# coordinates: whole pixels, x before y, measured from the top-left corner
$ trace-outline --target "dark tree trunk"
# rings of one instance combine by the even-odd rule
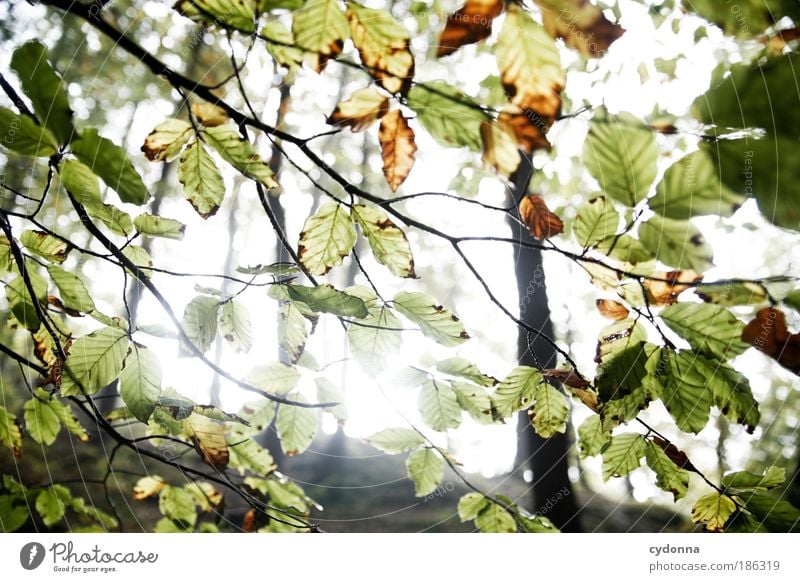
[[[576,501],[568,474],[570,440],[567,434],[558,434],[546,440],[535,433],[526,412],[521,412],[518,419],[518,447],[515,465],[519,469],[529,468],[533,474],[533,485],[534,509],[548,518],[561,530],[567,532],[582,532]],[[541,251],[537,249],[515,247],[515,271],[520,301],[520,321],[552,339],[554,335],[548,303]],[[518,358],[520,364],[543,368],[554,367],[557,361],[557,354],[553,347],[537,334],[528,334],[525,329],[520,328],[518,338]],[[529,158],[525,157],[514,181],[513,195],[518,202],[526,193],[533,169]],[[515,221],[510,220],[513,238],[522,241],[534,241],[527,230]]]

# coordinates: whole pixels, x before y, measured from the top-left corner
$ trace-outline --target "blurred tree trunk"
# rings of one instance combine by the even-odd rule
[[[548,439],[541,438],[533,429],[527,412],[523,411],[518,418],[518,446],[515,467],[522,470],[527,466],[533,473],[533,509],[541,508],[550,499],[562,498],[545,514],[560,530],[567,532],[582,532],[576,501],[568,474],[570,439],[568,435],[559,433]],[[552,339],[554,334],[548,303],[541,251],[537,249],[517,247],[515,251],[515,271],[520,301],[520,321]],[[518,359],[520,364],[542,368],[555,367],[557,359],[556,350],[542,338],[532,333],[529,339],[525,329],[520,328],[518,335]],[[514,180],[512,195],[517,202],[526,194],[533,170],[531,157],[524,157]],[[527,229],[513,220],[509,220],[513,238],[521,241],[534,242]]]

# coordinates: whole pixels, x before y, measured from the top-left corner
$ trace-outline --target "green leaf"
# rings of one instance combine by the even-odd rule
[[[617,352],[605,360],[598,369],[598,373],[595,383],[598,391],[598,395],[601,402],[607,402],[632,393],[641,387],[648,373],[647,364],[652,355],[655,346],[646,342],[639,342]]]
[[[235,125],[226,124],[213,127],[207,127],[202,131],[207,143],[219,153],[221,157],[243,175],[256,181],[268,188],[276,188],[278,185],[273,178],[273,174],[268,164],[264,162],[255,150],[252,144],[240,136]]]
[[[8,533],[16,531],[24,525],[29,519],[29,506],[23,497],[14,495],[4,495],[0,494],[0,533]]]
[[[791,91],[783,91],[779,89],[792,86],[795,80],[795,64],[791,54],[787,53],[717,69],[708,92],[696,99],[694,106],[700,120],[707,124],[713,124],[719,129],[718,133],[755,128],[765,129],[771,135],[791,135],[796,137],[800,131],[800,112],[797,108],[796,95]]]
[[[261,35],[266,39],[270,39],[278,42],[271,42],[265,41],[265,47],[274,60],[279,64],[292,69],[302,64],[304,55],[303,51],[298,47],[292,32],[288,29],[278,20],[270,20],[264,24],[261,30]],[[302,0],[297,3],[302,7]]]
[[[408,93],[407,104],[417,115],[417,119],[439,144],[445,147],[452,146],[462,146],[478,152],[482,150],[481,124],[490,120],[477,103],[457,89],[443,81],[434,81],[423,85],[414,85]]]
[[[20,241],[25,248],[31,252],[51,262],[60,264],[64,262],[72,248],[70,244],[60,239],[41,231],[31,230],[24,230],[20,237]]]
[[[472,384],[460,382],[454,382],[452,386],[456,396],[457,401],[462,410],[468,413],[472,419],[481,424],[492,424],[494,420],[492,413],[492,405],[490,397],[483,387]]]
[[[47,269],[51,279],[58,289],[62,302],[67,309],[71,309],[79,312],[86,313],[92,312],[95,308],[95,304],[82,280],[77,275],[67,272],[62,268],[57,266],[51,265]]]
[[[698,368],[703,372],[711,386],[713,403],[729,420],[745,426],[747,432],[752,434],[759,423],[760,415],[758,404],[754,398],[747,378],[728,365],[715,361],[707,360],[698,356]]]
[[[487,507],[492,502],[482,494],[475,492],[465,494],[461,497],[458,503],[458,512],[461,522],[464,522],[475,519],[483,509]]]
[[[783,16],[788,16],[796,21],[800,18],[800,7],[791,0],[740,0],[736,5],[736,9],[720,10],[718,2],[714,0],[692,0],[692,2],[683,4],[685,8],[693,11],[713,23],[721,27],[726,33],[737,37],[746,38],[756,37],[762,34]]]
[[[61,428],[61,424],[57,414],[49,404],[46,392],[44,396],[38,394],[26,402],[24,406],[24,416],[28,433],[36,442],[49,446],[54,442]]]
[[[241,31],[246,34],[254,33],[256,29],[256,2],[252,0],[179,0],[175,5],[175,9],[183,15],[194,21],[208,24],[212,24]]]
[[[662,400],[679,428],[686,432],[699,433],[707,424],[712,403],[712,389],[709,383],[710,378],[703,372],[701,356],[691,352],[685,351],[676,352],[672,350],[662,349],[661,354],[665,379],[662,383]]]
[[[722,479],[722,486],[726,488],[731,488],[743,490],[766,490],[775,488],[781,486],[786,480],[785,470],[783,467],[771,466],[765,470],[763,474],[758,475],[745,471],[736,472],[725,475]]]
[[[461,424],[462,413],[457,400],[455,392],[449,384],[441,381],[427,380],[422,386],[418,400],[418,407],[423,422],[436,431],[446,431],[452,428],[456,428]]]
[[[744,352],[750,346],[741,340],[744,324],[725,308],[711,304],[683,303],[675,303],[664,308],[660,315],[668,327],[688,342],[695,349],[709,356],[718,358],[724,361],[732,358]]]
[[[683,269],[691,269],[699,273],[703,272],[712,265],[713,255],[712,250],[697,227],[689,221],[682,221],[665,218],[655,215],[639,226],[639,238],[643,246],[655,255],[658,260],[667,265]]]
[[[170,519],[176,521],[185,526],[192,527],[195,525],[197,518],[194,499],[192,494],[181,488],[168,485],[161,490],[159,497],[159,509],[161,513]]]
[[[144,213],[138,216],[134,219],[133,223],[136,229],[139,233],[153,237],[160,237],[177,240],[182,240],[186,226],[182,223],[176,220]]]
[[[275,362],[270,364],[262,365],[254,367],[245,379],[246,382],[274,394],[286,394],[296,387],[300,379],[300,373],[294,366],[290,366],[280,362]]]
[[[543,516],[539,515],[531,517],[527,517],[523,515],[517,515],[516,519],[521,525],[527,533],[559,533],[559,531],[549,519]]]
[[[276,422],[276,428],[284,453],[289,456],[297,455],[307,450],[317,433],[317,412],[313,409],[287,405],[281,405],[278,410]],[[306,402],[305,398],[297,392],[288,397],[296,402]]]
[[[619,227],[620,218],[612,203],[602,196],[598,196],[587,201],[578,208],[576,217],[573,226],[573,231],[578,242],[585,248],[593,246],[605,239],[614,235]]]
[[[195,136],[191,124],[185,121],[172,118],[169,118],[154,128],[146,138],[142,150],[149,160],[171,161],[178,156],[185,145]]]
[[[249,312],[245,305],[235,300],[230,300],[222,304],[222,308],[219,317],[219,329],[222,336],[231,346],[235,352],[248,352],[252,346],[254,341],[252,326]]]
[[[324,62],[340,53],[344,42],[349,36],[349,25],[344,13],[336,0],[308,0],[301,9],[293,13],[292,30],[297,46],[302,47],[310,51],[318,53],[321,57],[318,67],[324,66]]]
[[[415,483],[415,493],[417,497],[423,497],[435,491],[444,476],[444,463],[438,453],[428,447],[411,453],[406,460],[406,466],[409,478]]]
[[[692,520],[696,523],[703,523],[709,531],[723,531],[727,522],[736,509],[734,501],[729,497],[718,492],[713,492],[702,497],[694,504],[692,511]]]
[[[129,245],[122,249],[122,253],[135,265],[147,274],[150,274],[150,269],[153,265],[153,261],[152,258],[148,252],[144,247],[140,246]]]
[[[89,167],[94,174],[98,176],[111,188],[116,191],[122,201],[137,205],[142,205],[148,200],[149,194],[140,176],[132,164],[126,151],[109,140],[100,136],[95,128],[88,128],[82,131],[79,138],[72,142],[72,151],[82,163]]]
[[[28,116],[16,113],[4,107],[0,107],[0,143],[6,148],[21,155],[36,157],[49,157],[56,153],[58,145],[53,135],[46,129],[38,125]]]
[[[59,402],[59,400],[42,389],[37,389],[35,394],[40,398],[42,403],[46,404],[55,414],[61,424],[73,435],[78,437],[80,441],[85,442],[90,440],[90,436],[79,422],[68,403]]]
[[[43,302],[46,296],[47,290],[47,283],[39,276],[29,267],[28,273],[37,299],[32,299],[23,278],[19,275],[9,283],[6,288],[6,294],[10,310],[18,321],[28,330],[34,332],[39,329],[40,323],[34,301]]]
[[[513,517],[505,508],[494,502],[491,502],[481,510],[475,520],[475,524],[482,533],[512,533],[516,532],[516,523]]]
[[[15,459],[21,458],[22,452],[22,434],[20,426],[14,414],[10,412],[4,407],[0,405],[0,443],[8,447],[13,454]]]
[[[598,181],[603,192],[610,197],[630,207],[634,206],[645,198],[656,176],[657,170],[656,164],[659,152],[652,131],[636,120],[627,116],[614,119],[592,121],[584,146],[583,157],[587,170]]]
[[[438,371],[448,375],[466,379],[479,385],[487,387],[492,386],[497,383],[496,379],[481,372],[476,365],[465,359],[460,357],[453,357],[438,362],[436,366]]]
[[[746,509],[753,514],[768,531],[779,533],[795,533],[800,531],[800,511],[787,501],[758,493],[752,493],[742,498]]]
[[[192,205],[201,217],[206,218],[215,214],[224,198],[225,192],[225,185],[221,174],[215,162],[202,143],[198,140],[189,145],[181,156],[178,171],[178,178],[184,189],[184,196]]]
[[[305,221],[300,237],[298,248],[298,255],[302,264],[314,275],[322,275],[328,272],[332,267],[342,264],[343,258],[349,255],[355,245],[357,238],[354,225],[344,206],[334,201],[330,201],[322,204],[316,213]]]
[[[455,315],[437,303],[429,296],[423,293],[402,291],[393,298],[393,304],[398,311],[414,323],[419,326],[422,333],[444,346],[449,347],[457,346],[470,338],[463,325]]]
[[[675,464],[667,455],[663,449],[651,441],[647,441],[646,448],[646,460],[648,467],[656,473],[656,485],[665,491],[672,493],[675,501],[679,500],[685,496],[688,490],[689,482],[689,472]]]
[[[125,331],[114,327],[105,327],[82,337],[75,341],[68,356],[62,377],[61,396],[89,394],[93,394],[118,378],[123,362],[128,350],[129,342]]]
[[[324,408],[323,411],[331,414],[341,425],[347,420],[348,416],[347,410],[344,404],[345,398],[343,390],[328,379],[324,377],[315,378],[315,382],[317,389],[317,401],[321,403],[338,402],[336,406]]]
[[[248,470],[260,476],[266,476],[276,469],[273,459],[268,450],[262,447],[252,439],[247,439],[243,440],[240,435],[228,435],[229,466],[238,469],[239,473],[243,474]]]
[[[600,454],[605,446],[611,439],[611,433],[603,428],[599,415],[592,415],[585,420],[578,429],[578,443],[582,459]]]
[[[596,249],[614,259],[634,265],[652,260],[654,257],[652,253],[644,247],[640,241],[626,234],[609,236],[596,244]]]
[[[395,276],[407,278],[415,278],[414,261],[410,246],[404,232],[391,221],[386,213],[376,207],[360,205],[354,205],[351,210],[352,215],[361,227],[363,233],[367,238],[376,260],[387,267]]]
[[[351,323],[347,331],[347,335],[350,352],[369,374],[375,374],[380,373],[397,353],[402,343],[401,322],[394,314],[388,306],[384,305],[370,310],[369,315],[358,322]]]
[[[92,218],[100,221],[110,230],[116,234],[127,236],[133,232],[133,222],[128,214],[112,206],[102,202],[97,178],[87,166],[74,159],[66,159],[61,162],[58,172],[63,185],[85,208],[88,215]]]
[[[189,339],[201,352],[205,352],[209,349],[217,334],[217,318],[219,310],[219,299],[205,295],[198,295],[186,306],[181,324]]]
[[[306,319],[297,307],[292,302],[288,302],[280,306],[278,320],[278,338],[281,348],[286,351],[290,362],[295,363],[301,356],[304,350],[308,335]]]
[[[134,416],[142,422],[147,423],[161,395],[162,370],[158,357],[150,350],[134,343],[125,360],[120,376],[120,394],[123,401]]]
[[[704,123],[716,125],[718,129],[706,130],[721,134],[755,128],[762,130],[765,135],[747,135],[743,138],[719,140],[705,146],[719,168],[722,181],[732,190],[755,198],[763,215],[775,225],[800,230],[800,167],[793,163],[792,152],[800,135],[800,112],[793,94],[783,89],[795,83],[795,65],[789,53],[757,59],[747,64],[738,64],[718,70],[712,80],[711,89],[696,100],[695,105],[699,117]]]
[[[624,433],[613,437],[602,453],[603,463],[603,479],[607,481],[610,477],[620,477],[625,476],[640,466],[641,459],[645,456],[646,441],[639,433]]]
[[[60,143],[65,144],[71,140],[74,130],[72,122],[73,113],[70,108],[68,98],[62,80],[49,64],[47,48],[38,41],[33,40],[16,49],[11,58],[11,66],[16,72],[21,84],[23,91],[32,103],[34,111],[42,124],[49,129],[58,139]]]
[[[703,301],[724,306],[755,305],[766,303],[768,300],[765,288],[762,285],[746,282],[740,283],[710,284],[701,284],[695,287],[695,292]]]
[[[600,331],[596,353],[595,361],[602,364],[605,363],[623,351],[640,343],[647,339],[647,333],[642,324],[635,320],[627,318],[613,323],[605,327]]]
[[[35,505],[36,509],[46,526],[51,527],[62,519],[65,513],[66,507],[63,500],[65,498],[69,499],[71,496],[69,491],[66,487],[56,484],[50,487],[43,489],[36,498]]]
[[[702,149],[686,156],[668,168],[656,189],[656,195],[648,201],[649,207],[664,217],[675,219],[685,219],[702,215],[730,216],[744,203],[744,197],[731,191],[720,182],[719,172],[708,153]]]
[[[421,447],[425,444],[425,439],[415,430],[408,428],[387,428],[366,438],[365,441],[387,454],[397,454]]]
[[[328,285],[319,285],[315,287],[309,287],[289,284],[285,286],[289,298],[293,301],[301,302],[314,312],[323,312],[345,317],[365,318],[369,312],[363,300],[352,295],[339,291]]]
[[[570,410],[566,396],[556,388],[548,383],[542,382],[534,387],[534,404],[532,408],[532,424],[536,432],[543,438],[548,438],[557,433],[565,433]]]
[[[491,400],[498,416],[502,418],[508,418],[515,412],[526,408],[530,405],[537,387],[544,379],[540,372],[534,368],[526,366],[519,366],[510,372],[507,377],[498,384],[495,391],[491,396]]]

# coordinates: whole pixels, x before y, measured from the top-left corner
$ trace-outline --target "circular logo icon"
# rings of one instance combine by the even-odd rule
[[[27,570],[33,570],[41,565],[45,557],[46,552],[44,546],[37,542],[30,542],[23,546],[20,552],[20,562],[23,568]]]

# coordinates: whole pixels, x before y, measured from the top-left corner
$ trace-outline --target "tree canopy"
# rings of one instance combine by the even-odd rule
[[[800,229],[800,90],[797,83],[800,4],[789,0],[740,2],[737,12],[711,2],[578,0],[179,0],[170,8],[148,0],[8,2],[1,40],[10,57],[0,62],[0,530],[68,527],[71,531],[123,529],[119,503],[108,493],[120,473],[139,507],[158,506],[153,531],[317,531],[324,512],[280,463],[312,449],[324,417],[346,424],[353,395],[338,356],[358,366],[357,380],[392,404],[395,413],[365,438],[375,454],[403,455],[415,497],[429,497],[455,479],[468,491],[452,503],[451,512],[483,532],[557,532],[539,498],[535,507],[499,488],[477,486],[447,436],[467,426],[476,440],[523,414],[544,440],[565,433],[576,439],[573,466],[597,467],[603,481],[631,480],[635,470],[678,503],[679,511],[708,531],[798,531],[796,402],[800,374],[800,292],[794,251]],[[591,285],[589,295],[550,275],[547,290],[597,307],[591,318],[578,310],[550,336],[520,314],[529,296],[513,304],[514,272],[497,266],[517,249],[529,248]],[[520,363],[493,338],[493,327],[506,324],[532,342],[546,342],[559,355],[557,362]],[[40,479],[28,459],[71,442],[77,463],[90,469],[77,487],[68,465]],[[616,71],[608,61],[627,37],[656,30],[665,43]],[[755,237],[778,251],[721,267],[715,256],[756,252],[747,242]],[[209,374],[210,386],[197,387],[194,375],[172,373],[179,359]],[[100,466],[78,452],[105,442]],[[530,232],[530,238],[508,234],[507,220]],[[591,336],[593,361],[575,346]],[[631,69],[640,94],[624,94]],[[449,189],[427,187],[456,174]]]

